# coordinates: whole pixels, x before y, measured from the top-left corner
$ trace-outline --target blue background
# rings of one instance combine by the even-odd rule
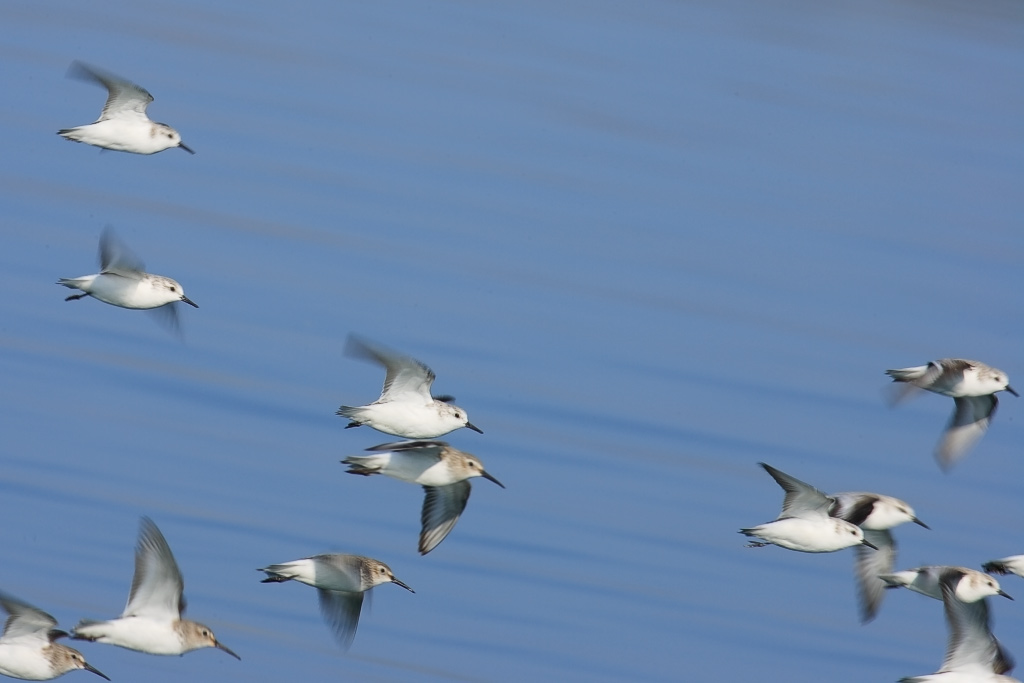
[[[940,603],[915,594],[890,592],[875,623],[858,624],[850,550],[822,556],[747,547],[735,530],[775,518],[782,492],[755,463],[763,460],[826,491],[867,490],[903,497],[932,528],[899,527],[900,566],[979,563],[1024,551],[1021,402],[1007,395],[987,437],[947,476],[930,455],[953,405],[934,394],[890,410],[883,371],[949,356],[983,359],[1024,385],[1021,309],[1024,199],[1024,4],[1010,0],[587,2],[38,2],[9,0],[0,9],[3,150],[0,159],[0,516],[0,587],[54,614],[62,625],[119,614],[127,596],[139,515],[150,515],[164,532],[185,575],[190,617],[209,624],[242,662],[210,649],[171,659],[81,643],[88,660],[116,681],[451,680],[884,681],[938,670],[947,638]],[[341,354],[351,331],[423,359],[485,434],[458,431],[449,442],[477,455],[508,489],[478,479],[464,519],[430,556],[415,553],[422,491],[401,481],[348,477],[338,460],[391,437],[345,426],[334,409],[376,399],[383,373]],[[381,558],[417,593],[381,585],[348,655],[341,652],[318,615],[314,590],[302,585],[261,585],[255,568],[331,550]],[[178,279],[200,309],[183,308],[184,344],[140,313],[85,300],[66,304],[55,279],[95,272],[96,241],[108,223],[154,272]],[[54,131],[95,120],[104,91],[63,76],[77,58],[137,81],[156,96],[149,115],[176,127],[196,156],[172,149],[152,157],[106,152],[61,140]],[[1024,658],[1024,600],[994,602],[995,631],[1010,652]],[[1003,588],[1024,599],[1022,580],[1008,576]]]

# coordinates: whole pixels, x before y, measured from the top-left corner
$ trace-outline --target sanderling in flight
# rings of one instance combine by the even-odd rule
[[[992,633],[986,596],[995,594],[991,585],[987,586],[981,583],[974,586],[974,600],[966,601],[960,597],[965,577],[958,567],[944,567],[939,573],[939,587],[950,634],[945,658],[939,671],[934,674],[900,679],[901,683],[1019,683],[1016,679],[1003,675],[1012,670],[1014,664]]]
[[[371,404],[357,407],[341,406],[336,414],[351,419],[346,428],[358,427],[364,424],[384,433],[410,439],[428,439],[437,437],[463,427],[482,433],[480,429],[469,422],[467,412],[451,403],[454,399],[449,396],[432,397],[430,390],[436,375],[431,369],[417,360],[372,345],[351,334],[347,341],[345,351],[347,355],[372,361],[386,368],[386,376],[380,397]]]
[[[1004,575],[1012,573],[1018,576],[1024,577],[1024,555],[1016,555],[988,562],[983,565],[983,568],[986,572]]]
[[[24,680],[49,680],[74,670],[82,669],[92,672],[109,681],[107,676],[87,663],[83,655],[77,650],[56,642],[58,638],[68,636],[66,632],[56,629],[57,621],[50,615],[37,608],[0,592],[0,606],[9,614],[0,642],[0,674]]]
[[[865,539],[878,548],[872,551],[863,546],[855,546],[856,560],[855,570],[862,622],[871,621],[877,614],[884,596],[884,583],[877,578],[879,574],[892,572],[895,561],[897,543],[890,529],[906,522],[912,522],[926,528],[930,528],[915,516],[914,510],[904,501],[887,495],[864,492],[842,492],[829,495],[834,501],[829,510],[830,515],[857,525],[863,530]]]
[[[413,589],[395,577],[389,566],[375,559],[356,555],[340,554],[323,554],[280,564],[274,564],[258,570],[267,574],[262,583],[284,582],[294,580],[317,588],[320,607],[323,617],[332,628],[343,647],[348,649],[356,633],[365,592],[382,583],[391,582],[414,593]]]
[[[1002,590],[998,581],[992,577],[979,571],[964,567],[938,565],[940,566],[924,566],[878,576],[885,583],[887,588],[897,588],[904,587],[937,600],[942,600],[942,580],[951,577],[955,578],[954,586],[957,598],[963,602],[972,602],[990,595],[1000,595],[1012,600],[1011,596]]]
[[[135,569],[128,602],[120,617],[107,621],[82,620],[71,632],[72,638],[110,644],[124,648],[159,655],[180,655],[199,648],[215,647],[238,659],[238,655],[218,641],[210,628],[200,623],[182,618],[185,607],[183,577],[164,537],[152,520],[142,517],[135,557]]]
[[[68,76],[101,84],[108,90],[108,97],[98,120],[91,124],[57,131],[66,139],[107,149],[148,155],[173,147],[179,147],[194,155],[194,151],[184,144],[179,133],[168,125],[150,120],[146,114],[146,109],[154,97],[142,87],[99,69],[75,60],[69,69]]]
[[[922,389],[954,398],[955,410],[936,451],[936,457],[942,469],[947,469],[968,452],[987,430],[998,403],[995,393],[1004,390],[1016,396],[1020,395],[1010,385],[1006,372],[977,361],[958,359],[941,359],[922,366],[885,371],[894,381],[905,384],[894,398],[897,402],[915,389]]]
[[[815,553],[822,552],[832,552],[860,544],[878,550],[871,542],[865,539],[863,530],[855,524],[830,516],[829,512],[834,500],[815,488],[764,463],[759,463],[786,492],[781,513],[776,520],[754,527],[739,530],[743,535],[759,538],[762,542],[750,542],[747,547],[762,547],[771,543],[795,551]]]
[[[175,302],[184,302],[198,309],[198,305],[185,296],[182,286],[171,278],[144,272],[145,265],[117,238],[112,229],[108,227],[102,233],[99,246],[100,273],[73,278],[62,278],[56,283],[83,292],[66,297],[65,301],[77,300],[90,296],[111,305],[131,309],[154,309],[163,316],[163,320],[175,333],[180,329]]]
[[[348,473],[366,476],[380,474],[424,486],[425,496],[421,517],[422,528],[419,539],[419,552],[424,555],[436,547],[452,530],[465,508],[471,492],[470,478],[483,477],[504,488],[503,484],[484,470],[483,464],[477,457],[454,448],[442,441],[405,441],[378,445],[367,449],[375,454],[368,456],[350,456],[340,462],[349,466]]]

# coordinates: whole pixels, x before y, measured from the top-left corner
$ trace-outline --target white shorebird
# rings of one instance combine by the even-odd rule
[[[471,492],[470,478],[483,477],[504,488],[503,484],[484,470],[483,464],[477,457],[454,448],[442,441],[405,441],[378,445],[367,449],[375,454],[368,456],[351,456],[340,461],[349,466],[348,473],[367,476],[381,474],[423,486],[425,494],[421,517],[422,527],[419,539],[419,552],[425,555],[438,545],[453,528],[464,510]]]
[[[983,582],[970,582],[968,590],[964,587],[966,575],[960,567],[941,567],[937,573],[939,589],[950,633],[946,654],[940,670],[934,674],[900,679],[901,683],[1019,683],[1016,679],[1003,675],[1011,671],[1014,665],[1012,659],[1003,649],[992,633],[986,596],[1004,593]],[[962,595],[966,593],[971,599],[966,601]]]
[[[59,135],[69,140],[80,142],[111,150],[149,155],[173,147],[179,147],[194,155],[194,151],[184,144],[179,133],[168,125],[150,120],[145,112],[153,97],[148,91],[137,85],[103,70],[75,61],[70,66],[68,76],[100,84],[108,90],[108,97],[98,120],[91,124],[58,131]]]
[[[131,309],[156,309],[165,316],[165,322],[174,332],[180,328],[175,303],[182,302],[198,308],[196,304],[186,296],[181,285],[171,278],[144,272],[145,267],[141,260],[117,238],[113,230],[108,227],[101,234],[99,249],[100,273],[73,278],[60,278],[57,283],[68,288],[79,290],[83,293],[67,296],[65,301],[77,300],[90,296],[111,305]]]
[[[57,621],[50,615],[37,608],[6,594],[0,593],[0,606],[9,614],[0,642],[0,674],[24,680],[50,680],[71,671],[82,669],[89,671],[105,679],[110,680],[107,676],[87,663],[83,655],[77,650],[56,642],[58,638],[68,636],[66,632],[56,629]]]
[[[238,655],[218,641],[210,627],[183,618],[185,607],[183,577],[164,537],[152,520],[144,516],[141,520],[138,543],[135,554],[135,569],[128,602],[120,617],[109,621],[82,620],[71,632],[73,638],[115,645],[123,648],[159,655],[180,655],[199,648],[215,647],[240,660]]]
[[[832,552],[860,544],[878,550],[871,542],[865,539],[863,530],[855,524],[830,516],[829,512],[834,500],[819,490],[764,463],[759,463],[786,492],[781,513],[775,521],[750,528],[741,529],[739,533],[760,539],[764,542],[750,542],[747,547],[762,547],[770,543],[789,549],[808,553]]]
[[[991,595],[1000,595],[1012,600],[1011,596],[1002,590],[998,581],[985,573],[965,567],[937,565],[939,566],[924,566],[892,573],[880,574],[879,578],[885,583],[887,588],[897,588],[904,587],[937,600],[942,600],[942,581],[950,576],[955,578],[955,590],[957,598],[964,602],[972,602]]]
[[[863,546],[855,546],[855,570],[862,623],[869,622],[876,616],[884,596],[885,584],[878,579],[879,574],[892,572],[895,561],[897,545],[890,529],[906,522],[912,522],[926,528],[930,528],[916,516],[914,510],[905,501],[886,495],[864,492],[842,492],[828,495],[834,501],[829,510],[830,515],[857,525],[863,530],[865,539],[877,548],[875,552]]]
[[[347,355],[374,362],[386,368],[386,376],[380,397],[371,404],[357,407],[341,406],[336,414],[351,419],[346,428],[358,427],[364,424],[384,433],[410,439],[425,439],[434,438],[463,427],[482,433],[480,429],[469,422],[466,411],[450,403],[454,399],[449,396],[432,397],[430,390],[436,375],[431,369],[419,361],[370,344],[351,334],[347,341],[345,351]]]
[[[356,555],[340,554],[322,554],[280,564],[274,564],[258,570],[267,574],[262,583],[278,583],[294,580],[317,588],[320,607],[323,616],[344,648],[348,649],[356,633],[365,592],[382,583],[391,582],[414,593],[413,589],[395,577],[389,566],[375,559]]]
[[[941,467],[946,470],[967,453],[986,432],[998,404],[996,393],[1004,390],[1018,397],[1017,392],[1010,386],[1007,373],[978,361],[959,359],[941,359],[922,366],[885,371],[894,381],[905,385],[896,393],[895,400],[900,400],[916,389],[922,389],[954,398],[955,410],[936,451],[936,457]]]
[[[1024,555],[1016,555],[988,562],[983,565],[984,571],[997,574],[1004,575],[1011,573],[1024,578]]]

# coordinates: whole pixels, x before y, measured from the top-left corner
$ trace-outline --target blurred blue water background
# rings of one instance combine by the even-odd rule
[[[4,147],[0,160],[0,425],[0,587],[53,613],[63,625],[120,614],[129,587],[138,516],[150,515],[163,530],[185,575],[190,617],[209,623],[243,661],[209,650],[169,659],[84,643],[86,658],[116,681],[454,680],[885,681],[938,669],[947,637],[940,604],[915,594],[890,593],[875,623],[858,624],[849,551],[823,556],[747,547],[735,530],[775,518],[782,493],[756,463],[764,460],[827,491],[872,490],[905,498],[933,529],[897,528],[901,566],[979,563],[1024,550],[1023,403],[1007,395],[987,437],[950,475],[941,474],[930,454],[953,404],[933,394],[893,410],[884,402],[885,370],[953,355],[992,362],[1024,385],[1021,308],[1024,198],[1024,5],[1016,1],[718,2],[204,2],[8,2],[0,6]],[[421,491],[400,481],[347,477],[339,459],[392,438],[364,428],[346,431],[335,407],[376,399],[383,373],[340,353],[352,331],[423,359],[486,434],[452,433],[450,443],[478,455],[507,490],[478,479],[465,517],[432,555],[416,554]],[[381,558],[417,593],[381,585],[348,655],[337,649],[306,585],[260,585],[256,567],[332,550]],[[158,273],[177,278],[200,308],[183,310],[184,344],[139,313],[85,300],[66,304],[55,279],[94,272],[97,236],[108,223]],[[54,131],[95,120],[105,93],[63,74],[79,58],[138,81],[156,96],[149,115],[176,127],[197,155],[171,150],[148,158],[64,142]],[[1024,658],[1024,600],[993,604],[996,633],[1010,652]],[[1024,598],[1024,581],[1009,576],[1003,588]]]

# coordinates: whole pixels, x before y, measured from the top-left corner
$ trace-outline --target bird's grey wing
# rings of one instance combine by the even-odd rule
[[[996,650],[994,659],[992,663],[993,672],[997,674],[1007,674],[1013,670],[1015,666],[1015,661],[1012,657],[1002,646],[997,639],[993,636],[995,644]]]
[[[432,440],[404,440],[406,441],[393,442],[370,447],[364,450],[378,452],[389,452],[419,450],[434,449],[439,450],[448,446],[447,442]]]
[[[894,405],[903,401],[920,390],[929,389],[946,372],[947,366],[940,362],[932,361],[926,365],[900,369],[887,369],[886,374],[893,378],[894,382],[890,396],[890,404]]]
[[[950,379],[958,375],[962,378],[963,372],[971,367],[971,363],[949,359],[944,359],[940,361],[933,361],[928,364],[924,373],[912,382],[921,388],[927,389],[938,382],[943,385],[947,384]]]
[[[37,638],[42,641],[49,641],[49,632],[57,625],[57,621],[52,616],[33,606],[5,593],[0,593],[0,605],[9,615],[4,627],[3,636],[4,641],[16,638]]]
[[[948,469],[969,451],[986,432],[998,404],[998,398],[994,394],[982,396],[955,398],[955,409],[951,419],[936,450],[936,457],[942,469]]]
[[[976,368],[977,364],[973,361],[962,359],[943,359],[937,362],[933,362],[932,365],[939,365],[940,374],[950,377],[955,377],[957,382],[961,381],[965,372]]]
[[[964,572],[957,570],[948,570],[941,573],[940,584],[946,617],[949,629],[949,637],[946,655],[939,673],[953,672],[967,668],[983,667],[998,674],[1012,669],[1013,664],[991,632],[987,597],[967,604],[956,597],[956,588]]]
[[[135,571],[128,601],[122,616],[149,616],[174,620],[178,619],[185,610],[185,601],[183,595],[183,578],[169,546],[157,526],[147,517],[143,517],[140,523],[140,531],[135,556]]]
[[[470,483],[466,480],[452,484],[443,486],[424,486],[425,496],[421,517],[422,527],[419,542],[419,552],[424,555],[436,547],[449,533],[455,525],[465,508],[471,491]]]
[[[347,650],[350,646],[356,633],[364,596],[362,592],[335,591],[323,589],[317,589],[321,613],[326,623],[330,626],[339,642]]]
[[[172,302],[165,305],[150,309],[147,309],[147,313],[160,325],[169,331],[180,340],[184,342],[184,334],[181,325],[177,302]]]
[[[773,478],[782,487],[786,493],[779,518],[794,517],[800,517],[815,513],[827,515],[834,501],[833,499],[812,486],[765,463],[759,463]]]
[[[386,375],[379,401],[393,400],[401,395],[412,394],[417,395],[429,404],[434,400],[430,394],[430,388],[435,378],[433,371],[424,364],[410,357],[399,354],[374,345],[355,335],[349,335],[344,352],[350,356],[372,361],[386,368]]]
[[[865,539],[879,549],[873,550],[863,545],[854,545],[856,582],[862,623],[867,623],[874,619],[880,608],[885,592],[886,584],[878,575],[892,573],[896,554],[896,544],[890,530],[873,530],[863,529]]]
[[[834,501],[829,510],[830,516],[839,518],[859,526],[869,517],[879,499],[877,495],[872,494],[843,492],[830,495]]]
[[[313,560],[314,576],[315,585],[331,585],[340,589],[344,587],[356,588],[360,587],[362,564],[365,558],[360,556],[337,553],[316,555],[307,559]]]
[[[146,118],[145,112],[149,103],[153,101],[152,95],[140,86],[111,73],[76,60],[69,68],[68,75],[78,79],[98,83],[108,90],[108,97],[106,101],[99,120],[105,120],[111,118],[129,116],[137,116],[141,118]]]
[[[99,257],[101,273],[119,275],[135,279],[140,279],[145,269],[143,262],[117,237],[112,227],[106,226],[101,235],[99,246]]]

